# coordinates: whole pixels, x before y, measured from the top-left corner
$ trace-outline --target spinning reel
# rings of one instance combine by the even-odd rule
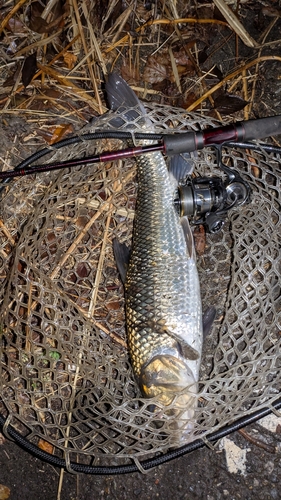
[[[210,233],[216,233],[221,230],[228,212],[231,209],[249,202],[251,190],[249,186],[236,170],[231,169],[221,162],[221,148],[216,148],[217,156],[217,163],[219,167],[227,176],[226,182],[219,177],[203,177],[189,178],[180,183],[175,199],[175,206],[180,216],[190,216],[194,225],[204,224]]]

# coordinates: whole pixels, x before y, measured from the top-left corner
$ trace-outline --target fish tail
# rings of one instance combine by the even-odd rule
[[[151,121],[147,117],[145,109],[143,105],[138,98],[135,93],[126,82],[123,78],[116,73],[110,73],[107,81],[105,87],[108,103],[111,110],[116,111],[124,116],[125,119],[129,121],[136,121],[140,116],[143,126],[143,118],[145,118],[145,125],[151,127],[152,125]]]

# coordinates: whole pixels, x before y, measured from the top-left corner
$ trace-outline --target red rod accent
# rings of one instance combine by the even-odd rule
[[[203,130],[203,136],[204,146],[212,145],[217,144],[221,144],[225,142],[238,141],[244,139],[244,128],[239,124],[231,124],[231,125],[219,127],[218,128]]]

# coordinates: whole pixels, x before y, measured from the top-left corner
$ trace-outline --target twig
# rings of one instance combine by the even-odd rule
[[[211,19],[207,19],[185,18],[178,19],[171,20],[165,19],[157,19],[149,21],[134,30],[138,33],[148,27],[156,25],[165,24],[175,25],[180,24],[188,23],[193,24],[218,24],[230,28],[229,24],[223,21]],[[104,50],[105,53],[109,53],[117,47],[126,43],[129,39],[131,35],[126,35],[105,49]]]
[[[93,287],[92,296],[90,302],[88,313],[89,318],[93,316],[94,311],[96,303],[98,292],[103,266],[105,256],[105,252],[107,240],[109,226],[111,219],[111,215],[112,209],[110,206],[109,210],[109,214],[107,217],[107,219],[104,232],[102,245],[98,264],[96,273],[95,280]]]
[[[61,84],[72,89],[72,91],[79,99],[87,102],[89,106],[91,106],[96,112],[100,113],[101,109],[100,106],[92,96],[91,96],[81,88],[77,86],[70,80],[56,70],[48,66],[41,65],[40,63],[37,63],[40,70],[45,73],[52,77],[56,80]],[[106,108],[102,106],[102,110],[106,112]]]
[[[271,60],[280,61],[281,63],[281,57],[279,56],[262,56],[262,57],[254,59],[254,60],[248,63],[247,63],[228,75],[222,80],[217,84],[209,90],[202,96],[199,98],[192,104],[187,108],[187,111],[191,111],[198,107],[201,103],[211,95],[217,90],[223,86],[230,80],[235,77],[239,74],[258,63]]]
[[[82,359],[82,352],[80,351],[78,355],[78,362],[76,366],[76,369],[73,383],[72,388],[72,393],[71,398],[69,404],[69,406],[67,426],[65,433],[66,437],[64,443],[64,449],[66,450],[68,446],[68,444],[70,432],[73,409],[74,404],[76,395],[76,389],[79,372]],[[64,470],[62,467],[60,474],[57,496],[57,500],[60,500],[61,496],[61,492],[63,481],[64,474]],[[64,451],[64,455],[65,457],[65,453]]]
[[[276,453],[276,451],[275,447],[257,439],[254,438],[248,433],[243,429],[238,430],[238,431],[244,438],[258,447],[263,449],[269,453],[274,454]]]
[[[29,45],[24,47],[14,54],[13,57],[14,59],[36,48],[38,48],[47,44],[56,38],[57,38],[58,34],[57,32],[56,32],[46,38],[39,40]],[[72,41],[71,44],[73,43]]]
[[[248,91],[247,82],[246,71],[245,68],[242,72],[243,91],[243,97],[245,101],[248,101]],[[244,109],[244,119],[247,120],[249,119],[249,105],[247,104]]]
[[[175,0],[169,0],[170,9],[172,14],[174,18],[174,19],[178,19],[179,17],[177,9],[176,2]]]
[[[27,313],[27,318],[30,318],[31,311],[32,305],[32,285],[31,282],[29,287],[28,294]],[[30,352],[31,352],[31,341],[30,343],[31,338],[31,334],[29,325],[27,323],[26,328],[26,340],[25,351]]]
[[[2,21],[0,25],[0,35],[4,29],[9,21],[13,16],[21,7],[25,2],[26,4],[27,0],[19,0],[17,3],[7,15]]]
[[[78,38],[80,38],[80,35],[78,35],[70,41],[68,45],[50,61],[47,66],[44,66],[44,68],[50,66],[61,57],[62,57],[65,52],[69,49]],[[32,81],[39,77],[41,75],[43,70],[41,69],[33,76]],[[20,92],[24,89],[24,85],[20,85],[15,91],[14,94],[16,94]],[[0,105],[8,100],[8,96],[0,101]],[[34,110],[31,110],[32,113],[34,113]],[[10,112],[14,110],[10,110],[9,112]],[[3,112],[2,109],[1,112]]]
[[[175,79],[176,84],[178,88],[180,94],[182,93],[181,84],[180,85],[180,80],[176,63],[173,53],[172,49],[173,48],[169,47],[169,52],[172,68]]]
[[[278,19],[277,17],[275,18],[274,18],[266,30],[263,36],[261,41],[262,47],[259,51],[258,54],[258,58],[259,56],[260,58],[262,49],[265,45],[264,43],[267,37],[271,30],[274,26]],[[248,107],[249,111],[249,113],[251,112],[254,101],[255,92],[257,79],[255,78],[253,83],[252,88],[250,103]],[[258,72],[258,64],[257,62],[255,73],[257,74]]]
[[[107,12],[104,17],[102,21],[101,28],[101,33],[103,33],[104,28],[108,20],[115,8],[118,2],[118,0],[110,0],[112,1],[108,2],[108,8]],[[105,35],[106,36],[107,32]]]
[[[127,349],[127,343],[118,335],[112,331],[110,331],[101,323],[97,321],[92,317],[89,317],[88,312],[86,313],[84,309],[77,305],[72,299],[68,298],[68,299],[81,313],[84,318],[94,326],[98,328],[118,344],[124,348]]]
[[[227,5],[224,0],[213,0],[215,5],[220,11],[231,27],[244,43],[249,47],[254,48],[260,46],[248,33],[244,27],[241,23],[237,18],[233,11]]]
[[[99,44],[98,42],[89,17],[88,12],[84,3],[82,3],[82,6],[83,12],[87,21],[89,31],[90,35],[90,42],[92,46],[92,42],[93,43],[97,58],[98,61],[101,66],[104,75],[108,74],[107,73],[107,70],[106,65],[103,59]]]
[[[12,245],[13,246],[15,245],[15,241],[9,230],[7,228],[1,219],[0,220],[0,228],[3,232],[9,241]]]
[[[45,6],[43,13],[42,11],[41,17],[45,20],[46,20],[48,16],[51,12],[53,8],[57,2],[57,0],[49,0],[47,3],[46,8]]]
[[[115,23],[114,29],[119,23],[119,27],[117,31],[113,37],[112,42],[115,42],[119,34],[123,29],[128,19],[131,14],[134,7],[133,3],[132,5],[127,8],[119,17]]]

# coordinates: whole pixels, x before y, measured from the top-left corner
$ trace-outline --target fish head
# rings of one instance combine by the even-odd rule
[[[180,399],[183,405],[188,403],[190,397],[194,397],[197,392],[197,385],[192,372],[183,360],[175,356],[166,354],[159,354],[152,358],[148,363],[143,366],[140,376],[140,387],[144,396],[149,398],[156,397],[159,402],[165,405],[170,405],[176,395],[181,393]]]

